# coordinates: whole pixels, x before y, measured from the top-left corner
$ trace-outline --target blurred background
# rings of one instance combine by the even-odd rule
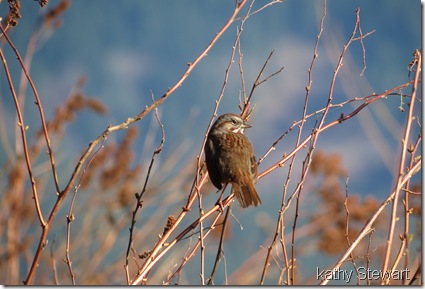
[[[79,94],[90,100],[72,114],[52,137],[52,146],[57,162],[61,189],[66,185],[83,151],[110,125],[116,125],[139,113],[173,86],[193,60],[202,52],[231,15],[236,1],[112,1],[98,0],[65,2],[70,6],[49,24],[42,24],[44,15],[61,1],[51,0],[42,8],[34,1],[21,3],[21,20],[8,34],[23,57],[34,40],[34,51],[29,60],[30,73],[39,93],[47,120],[65,118],[58,112]],[[302,191],[298,222],[297,284],[317,284],[316,269],[332,266],[346,247],[345,242],[340,251],[331,240],[338,240],[332,232],[326,238],[310,223],[323,215],[335,216],[329,206],[330,200],[338,200],[338,212],[344,216],[345,185],[348,177],[348,194],[354,198],[353,210],[372,212],[392,191],[396,182],[401,146],[409,100],[398,96],[391,96],[369,106],[353,118],[321,134],[315,149],[323,162],[335,168],[331,177],[316,169]],[[151,156],[161,139],[161,131],[152,112],[147,117],[131,125],[129,129],[111,134],[94,160],[77,195],[74,207],[76,218],[71,227],[71,258],[78,284],[126,284],[124,266],[135,193],[142,190]],[[421,2],[402,0],[351,1],[327,1],[326,16],[314,66],[308,113],[313,113],[326,105],[333,73],[342,50],[352,33],[356,22],[356,9],[360,9],[360,24],[363,34],[374,32],[363,40],[365,56],[360,42],[356,41],[349,48],[335,86],[334,104],[384,91],[410,81],[408,66],[414,51],[421,48]],[[271,51],[275,51],[264,73],[264,78],[284,67],[283,71],[270,79],[255,90],[251,105],[254,109],[249,121],[253,127],[246,132],[253,144],[258,159],[263,156],[275,141],[297,121],[301,119],[310,65],[324,7],[324,1],[288,0],[267,7],[247,19],[240,39],[245,85],[248,92]],[[158,109],[165,131],[164,149],[155,161],[143,207],[137,218],[134,247],[139,254],[152,248],[169,215],[177,215],[185,203],[195,176],[197,159],[222,86],[240,21],[235,21],[182,85]],[[263,203],[261,207],[242,209],[235,204],[224,248],[224,257],[214,284],[258,284],[266,252],[275,231],[288,169],[286,165],[263,177],[256,185]],[[13,213],[8,201],[12,194],[10,169],[18,160],[15,146],[19,141],[14,103],[2,68],[0,83],[1,168],[0,202],[4,236],[1,240],[0,284],[18,284],[26,278],[40,234],[28,179],[21,190],[24,201],[15,206],[27,205],[25,212],[29,215],[19,217],[14,225],[7,221]],[[54,284],[53,273],[58,273],[59,284],[71,284],[64,258],[66,218],[71,199],[71,193],[62,206],[50,234],[34,284]],[[45,147],[34,161],[36,178],[40,178],[42,209],[47,216],[56,198]],[[236,56],[217,115],[228,112],[240,113],[238,106],[243,89]],[[186,239],[150,273],[148,284],[161,284],[199,235]],[[294,148],[298,131],[294,128],[259,165],[259,173],[265,170]],[[26,89],[24,111],[30,142],[37,140],[40,121],[31,90]],[[179,284],[199,284],[199,251],[180,275]],[[11,48],[3,41],[2,46],[17,88],[22,71]],[[209,274],[215,259],[217,236],[207,240],[205,268]],[[278,284],[282,254],[277,252],[265,284]],[[371,240],[375,264],[380,264],[378,244],[386,237],[388,229],[384,229]],[[354,103],[329,111],[328,122],[355,109],[360,104]],[[209,184],[203,190],[204,207],[212,206],[217,199],[216,190]],[[295,161],[289,191],[293,191],[299,179],[303,156]],[[13,232],[20,251],[12,263],[10,227],[20,232]],[[286,233],[291,233],[295,211],[287,211]],[[307,121],[302,137],[308,136],[316,120],[314,116]],[[181,228],[192,222],[198,213],[195,206]],[[409,142],[414,143],[420,130],[416,123]],[[251,11],[262,8],[267,2],[255,1]],[[411,252],[417,252],[421,239],[416,236]],[[8,10],[7,3],[0,3],[0,11],[5,16]],[[372,213],[358,218],[360,228]],[[421,108],[416,105],[415,114],[422,123]],[[412,181],[421,190],[420,174]],[[53,270],[52,259],[58,260],[57,269]],[[132,273],[137,272],[137,266],[131,261]],[[249,4],[240,12],[240,17],[246,14]],[[411,87],[399,93],[411,94]],[[321,225],[330,227],[328,218]]]

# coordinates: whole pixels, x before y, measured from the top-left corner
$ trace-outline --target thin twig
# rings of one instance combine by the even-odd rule
[[[410,190],[409,189],[410,181],[407,181],[403,190],[405,191],[404,208],[405,212],[404,217],[404,234],[403,239],[402,246],[405,246],[404,252],[405,252],[404,256],[405,260],[404,264],[404,268],[409,268],[409,255],[410,245],[411,241],[409,237],[410,232],[409,225],[410,221],[411,209],[409,209],[409,194]],[[422,139],[420,133],[414,146],[409,149],[409,153],[411,154],[410,159],[409,167],[412,167],[415,160],[415,154],[418,149]],[[406,285],[407,280],[406,276],[403,276],[403,285]],[[394,265],[397,265],[398,262],[394,262]]]
[[[240,48],[240,35],[236,39],[237,41],[239,57],[239,70],[241,79],[243,94],[244,101],[243,106],[240,107],[242,111],[241,116],[243,118],[249,117],[250,113],[249,111],[250,107],[250,102],[254,92],[257,87],[272,77],[280,73],[283,69],[283,66],[277,71],[268,76],[264,79],[260,80],[263,73],[275,50],[274,48],[270,53],[259,73],[256,79],[253,83],[250,93],[248,97],[246,95],[245,83],[245,79],[242,65],[242,61],[243,55]],[[239,31],[240,34],[243,31],[243,27],[246,20],[252,15],[253,15],[267,7],[276,3],[280,1],[274,1],[270,2],[259,9],[252,13],[251,12],[255,0],[252,1],[245,16],[241,21],[241,25]]]
[[[416,72],[412,89],[411,99],[408,112],[404,135],[401,141],[402,143],[401,157],[400,158],[398,176],[397,183],[392,209],[390,226],[388,234],[386,252],[382,269],[382,272],[387,272],[389,261],[391,254],[392,241],[393,241],[395,225],[397,217],[397,209],[398,199],[399,193],[402,187],[401,182],[402,181],[405,169],[405,163],[408,146],[413,118],[413,113],[416,96],[417,88],[419,82],[419,78],[421,74],[421,54],[419,50],[416,50],[414,56],[416,60]],[[382,284],[388,284],[391,278],[386,278],[383,275]]]
[[[201,267],[200,274],[201,284],[205,286],[205,251],[204,238],[205,238],[203,230],[204,230],[204,226],[202,220],[199,224],[199,238],[201,254],[200,255]],[[199,214],[200,218],[202,216],[204,211],[203,212],[202,196],[201,192],[198,190],[198,196]]]
[[[246,89],[244,72],[243,67],[242,60],[243,62],[243,54],[241,50],[240,37],[237,36],[236,40],[237,40],[238,53],[239,57],[238,64],[239,68],[239,72],[241,81],[241,86],[243,98],[243,102],[241,99],[240,102],[241,103],[247,103]],[[243,21],[240,29],[238,29],[241,33],[243,30]],[[240,106],[241,111],[242,110],[242,106]]]
[[[349,177],[347,177],[346,180],[345,186],[346,192],[346,196],[344,202],[344,206],[346,213],[345,236],[348,246],[352,245],[351,244],[349,237],[349,223],[350,217],[349,219],[350,214],[348,206],[348,183]],[[350,257],[351,260],[356,273],[357,279],[357,285],[361,285],[360,282],[361,279],[360,278],[359,272],[356,264],[354,256],[351,252]]]
[[[228,217],[231,210],[232,204],[232,202],[227,209],[223,222],[220,238],[218,247],[216,257],[212,271],[208,279],[207,285],[213,285],[214,281],[214,279],[217,267],[220,260],[223,257],[224,253],[224,248],[223,250],[224,244],[224,238],[228,223]]]
[[[86,166],[83,171],[78,183],[75,187],[74,189],[74,193],[71,201],[68,213],[66,216],[67,222],[66,238],[65,259],[65,263],[67,264],[72,283],[74,285],[76,285],[75,278],[75,274],[73,271],[72,266],[72,262],[70,258],[70,250],[71,228],[71,224],[75,217],[73,213],[73,208],[76,197],[79,189],[84,178],[85,173],[97,154],[104,146],[104,141],[102,144],[94,153],[90,158]]]
[[[360,7],[358,7],[357,10],[356,17],[356,21],[358,24],[358,29],[360,36],[359,38],[362,49],[363,57],[363,68],[360,75],[361,76],[363,75],[366,69],[366,52],[365,47],[363,42],[363,38],[368,35],[366,35],[364,36],[361,29],[360,18],[359,14],[360,12]]]
[[[56,192],[58,195],[60,191],[58,178],[55,163],[54,157],[49,136],[45,119],[43,107],[37,91],[35,86],[25,66],[24,62],[21,57],[19,52],[5,31],[1,24],[0,29],[2,31],[3,35],[11,47],[14,51],[25,75],[29,82],[33,92],[36,99],[36,104],[39,110],[40,118],[42,125],[49,157],[50,157],[50,161],[52,170],[54,183],[56,188]],[[45,222],[42,222],[43,227]]]
[[[372,238],[375,231],[372,229],[370,233],[369,238],[367,249],[366,256],[366,271],[368,272],[370,268],[370,260],[371,251],[370,249],[372,241]],[[370,278],[369,275],[366,279],[368,285],[370,286]]]
[[[289,280],[291,285],[295,284],[295,239],[296,227],[299,214],[299,205],[303,184],[305,181],[313,155],[313,152],[315,148],[315,144],[319,135],[315,133],[311,141],[309,149],[303,162],[300,182],[299,182],[295,191],[298,192],[296,196],[296,203],[294,220],[292,228],[291,253],[291,265],[290,276]],[[305,117],[307,112],[307,108],[312,82],[312,72],[315,61],[318,55],[318,46],[321,35],[322,35],[324,22],[326,15],[327,5],[327,1],[325,0],[324,5],[323,13],[320,24],[320,30],[316,40],[314,51],[314,55],[309,69],[309,80],[308,89],[306,89],[306,93],[304,106],[303,111],[303,120]],[[301,136],[303,128],[304,122],[302,122],[299,128],[296,144],[297,146],[300,142]],[[329,100],[327,106],[322,116],[322,122],[327,114],[327,109],[331,103]],[[333,94],[332,87],[329,95],[329,99],[331,99]],[[295,160],[295,155],[294,155],[291,162],[291,168]],[[323,122],[319,123],[319,128],[320,128]],[[313,131],[317,128],[315,123]],[[288,172],[288,180],[290,179],[290,175]],[[286,188],[289,184],[289,181],[285,186]]]
[[[284,67],[282,67],[277,71],[273,73],[267,77],[263,80],[261,80],[261,78],[267,65],[269,62],[275,51],[275,49],[273,49],[269,54],[259,73],[257,77],[253,83],[251,90],[247,99],[246,104],[249,104],[253,95],[254,92],[257,87],[266,81],[271,77],[276,75],[282,71]],[[243,119],[248,113],[249,105],[245,105],[241,115]]]
[[[134,209],[132,213],[132,217],[129,232],[129,239],[126,254],[126,260],[124,268],[126,272],[127,284],[130,284],[131,282],[129,275],[128,264],[129,266],[129,257],[130,249],[132,249],[133,241],[134,228],[136,221],[136,217],[138,210],[143,207],[143,203],[142,198],[147,189],[149,179],[154,162],[156,156],[160,154],[163,148],[165,141],[165,132],[164,127],[159,117],[157,108],[154,109],[156,119],[161,129],[161,139],[160,143],[157,147],[152,154],[151,160],[148,168],[144,184],[141,192],[136,194],[136,204]],[[154,103],[154,96],[151,91],[152,100]]]
[[[24,122],[23,116],[21,112],[19,103],[17,97],[10,74],[6,59],[1,48],[0,49],[0,57],[2,61],[5,71],[6,76],[8,81],[9,87],[13,97],[18,118],[18,125],[20,129],[22,140],[23,148],[25,159],[33,193],[33,197],[35,204],[37,215],[39,219],[41,225],[43,229],[46,227],[46,223],[44,220],[40,205],[39,197],[38,195],[35,178],[34,178],[33,174],[31,161],[28,150],[28,145],[26,136],[26,132],[27,128]],[[42,245],[44,247],[44,241]]]
[[[76,187],[72,198],[69,210],[69,212],[66,216],[67,222],[66,241],[65,260],[64,260],[68,267],[68,269],[71,279],[73,285],[76,285],[75,278],[75,274],[72,268],[72,262],[70,256],[70,242],[71,236],[70,238],[71,232],[71,225],[72,221],[76,218],[72,212],[73,207],[76,197],[78,191],[78,187]]]
[[[246,17],[250,17],[258,13],[264,9],[274,4],[278,3],[282,3],[285,1],[281,0],[274,0],[268,3],[256,10],[252,12],[250,12],[252,7],[250,7],[249,12]],[[254,3],[254,2],[255,1],[251,2]]]

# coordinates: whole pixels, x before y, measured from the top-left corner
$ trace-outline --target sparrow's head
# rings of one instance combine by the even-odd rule
[[[228,114],[224,114],[219,117],[214,124],[211,129],[211,130],[213,134],[228,133],[230,132],[235,133],[239,133],[243,134],[245,128],[249,128],[252,126],[248,124],[238,115],[230,113],[229,113]]]

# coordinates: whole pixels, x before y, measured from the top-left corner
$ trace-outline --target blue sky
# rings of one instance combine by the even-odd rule
[[[84,74],[88,79],[84,89],[86,94],[102,101],[109,108],[106,116],[96,116],[83,112],[79,114],[79,119],[69,127],[62,144],[66,149],[61,158],[66,161],[65,169],[69,170],[74,167],[80,152],[110,124],[119,124],[128,117],[135,116],[151,103],[151,90],[157,99],[177,81],[186,68],[186,63],[194,60],[227,20],[234,8],[234,1],[135,1],[76,0],[63,16],[63,25],[51,34],[46,33],[46,41],[41,43],[32,63],[31,73],[42,99],[47,117],[53,116],[55,107],[64,102],[79,77]],[[335,102],[380,92],[408,81],[407,66],[415,49],[421,48],[421,9],[419,0],[332,1],[327,1],[327,14],[314,70],[309,113],[321,108],[325,105],[333,70],[343,46],[353,31],[356,7],[360,7],[361,26],[363,33],[376,31],[364,40],[367,68],[362,77],[362,50],[359,42],[355,42],[349,50],[336,85]],[[259,88],[254,96],[255,110],[250,121],[254,127],[247,132],[254,145],[257,157],[262,156],[277,138],[301,117],[310,64],[323,10],[323,2],[314,0],[289,0],[269,7],[247,20],[241,40],[246,85],[248,90],[268,55],[275,48],[275,53],[266,71],[266,76],[284,66],[284,70]],[[393,97],[369,107],[357,117],[323,134],[316,148],[331,153],[340,153],[350,176],[350,187],[352,192],[384,198],[393,186],[400,148],[399,139],[405,116],[398,108],[401,100],[397,97]],[[188,146],[183,155],[195,161],[222,85],[239,21],[231,26],[185,82],[159,109],[166,131],[166,143],[160,160],[165,160],[179,142],[186,141]],[[280,200],[285,171],[278,171],[260,181],[257,186],[264,204],[257,212],[276,211],[276,199]],[[10,36],[22,53],[25,51],[29,36],[36,21],[37,3],[23,3],[22,18]],[[239,73],[235,61],[218,114],[238,111],[237,106],[241,89]],[[292,133],[276,149],[260,166],[260,171],[264,170],[283,154],[292,150],[296,134]],[[146,131],[151,121],[150,115],[147,120],[133,124],[140,128],[138,147],[142,146]],[[13,115],[13,105],[5,95],[2,100],[6,117]],[[329,121],[352,109],[348,107],[343,110],[333,109],[329,115]],[[187,136],[181,137],[182,124],[189,124]],[[6,82],[2,79],[1,88],[4,95],[8,92]],[[136,155],[135,163],[151,156]],[[118,139],[123,135],[120,131],[110,138]],[[254,9],[261,7],[263,1],[256,1]],[[59,1],[49,0],[49,7],[53,6]],[[29,119],[37,120],[36,111]],[[155,139],[161,138],[159,128]],[[243,217],[250,213],[238,211]],[[61,186],[68,178],[62,177]],[[419,106],[415,112],[420,115]]]

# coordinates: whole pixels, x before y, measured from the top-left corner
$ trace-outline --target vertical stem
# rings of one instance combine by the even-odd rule
[[[7,62],[2,49],[0,49],[0,57],[3,63],[9,86],[14,100],[15,106],[19,121],[18,125],[19,125],[22,138],[22,141],[24,149],[24,154],[27,166],[27,169],[29,176],[33,193],[33,196],[37,213],[40,223],[43,228],[46,226],[42,213],[39,200],[37,191],[36,182],[33,175],[31,162],[28,150],[28,146],[26,136],[26,129],[21,111],[17,97],[10,74],[8,67]]]
[[[382,272],[386,272],[388,269],[395,226],[397,218],[397,211],[398,199],[399,193],[402,187],[401,183],[404,175],[405,163],[406,155],[408,147],[407,147],[409,139],[412,121],[413,121],[413,113],[416,96],[417,88],[418,83],[421,70],[421,53],[417,49],[414,54],[416,61],[416,72],[414,80],[409,108],[405,130],[404,136],[402,140],[402,147],[398,175],[396,190],[394,195],[392,209],[390,226],[388,234],[387,245]],[[383,276],[382,284],[388,284],[390,280],[389,278],[385,279]],[[388,274],[383,274],[384,277]]]

